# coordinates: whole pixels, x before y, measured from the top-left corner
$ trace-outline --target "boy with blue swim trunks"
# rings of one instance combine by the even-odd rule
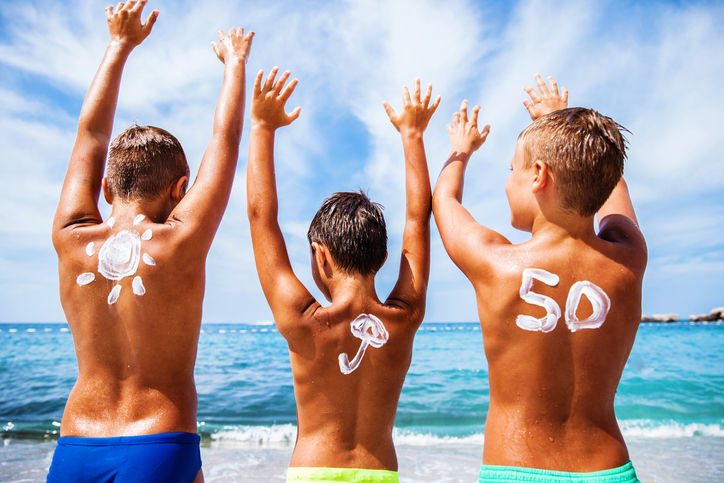
[[[423,319],[430,260],[430,238],[431,188],[422,136],[440,100],[431,103],[431,85],[422,99],[418,79],[412,95],[403,87],[403,110],[397,115],[389,104],[384,104],[391,122],[401,135],[404,149],[407,208],[398,281],[384,303],[377,297],[374,277],[387,258],[387,237],[385,221],[380,206],[372,202],[362,192],[335,193],[324,202],[312,221],[308,234],[313,278],[331,305],[323,307],[297,278],[293,272],[277,217],[278,206],[273,157],[275,130],[292,122],[299,116],[299,107],[287,115],[285,105],[297,84],[296,79],[284,86],[291,73],[286,72],[277,80],[275,67],[264,82],[261,71],[257,77],[251,106],[252,127],[247,177],[248,212],[255,259],[260,281],[280,333],[288,343],[297,409],[297,439],[287,475],[287,482],[398,482],[398,464],[392,437],[392,431],[401,390],[411,361],[414,336]]]
[[[183,150],[174,136],[159,128],[138,125],[124,131],[110,144],[122,72],[128,56],[150,33],[159,13],[154,10],[143,24],[140,17],[147,0],[131,1],[105,9],[111,40],[83,104],[76,139],[53,224],[53,242],[58,255],[61,302],[73,336],[79,373],[64,410],[58,443],[47,480],[51,482],[203,482],[196,418],[197,399],[193,375],[200,327],[205,281],[205,260],[229,198],[237,161],[245,105],[245,66],[254,34],[232,29],[225,36],[222,31],[213,49],[224,65],[224,80],[216,111],[212,139],[202,159],[197,179],[187,193],[189,170]],[[110,217],[103,221],[97,205],[101,190],[113,209]],[[107,154],[108,164],[105,179],[103,173]]]
[[[614,413],[614,397],[640,322],[642,281],[648,253],[622,176],[626,144],[620,125],[593,110],[567,107],[567,91],[561,95],[551,77],[550,88],[536,75],[540,92],[528,87],[532,100],[525,103],[534,122],[520,134],[505,189],[511,210],[512,227],[533,233],[530,241],[514,245],[496,231],[477,223],[461,203],[465,170],[471,156],[485,141],[490,126],[478,131],[478,105],[469,118],[466,100],[448,128],[452,150],[435,187],[432,210],[448,254],[474,285],[489,371],[490,403],[485,428],[485,442],[479,482],[562,482],[632,483],[638,481]],[[594,226],[594,216],[598,216],[598,232]]]

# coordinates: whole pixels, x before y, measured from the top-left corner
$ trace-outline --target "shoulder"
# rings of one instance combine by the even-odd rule
[[[626,216],[618,214],[611,214],[602,219],[599,224],[599,230],[598,237],[609,244],[611,249],[620,257],[623,257],[622,262],[632,268],[638,268],[643,269],[646,264],[648,255],[646,243],[644,236],[636,223],[630,218]]]

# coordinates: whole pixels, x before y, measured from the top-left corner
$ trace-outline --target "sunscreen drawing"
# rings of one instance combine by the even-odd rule
[[[86,247],[86,253],[89,257],[93,255],[95,252],[94,246],[94,242],[90,242]]]
[[[79,286],[83,286],[88,284],[95,280],[95,274],[90,272],[87,272],[82,274],[77,277],[76,281]]]
[[[136,215],[133,221],[133,226],[135,226],[142,222],[145,218],[145,215],[139,214],[140,215]]]
[[[556,286],[559,282],[559,277],[556,275],[541,269],[529,269],[523,271],[523,278],[519,293],[521,298],[527,303],[545,308],[547,315],[541,318],[537,318],[526,315],[518,315],[516,319],[516,325],[524,330],[535,331],[540,331],[546,333],[554,330],[561,315],[561,310],[557,303],[552,298],[532,292],[533,280],[536,279],[552,287]]]
[[[579,281],[572,286],[569,292],[566,304],[566,310],[565,317],[566,323],[571,332],[575,332],[580,329],[596,329],[602,326],[610,309],[611,304],[610,299],[604,291],[596,285],[588,281]],[[586,295],[590,302],[593,308],[593,313],[586,319],[581,321],[577,318],[576,314],[582,295]]]
[[[136,276],[132,281],[132,289],[134,294],[141,296],[145,294],[146,290],[143,284],[142,280],[140,276]]]
[[[152,236],[152,232],[151,229],[147,229],[143,234],[141,237],[141,239],[145,241],[150,240],[151,240]]]
[[[98,271],[108,280],[119,280],[125,277],[134,275],[136,273],[140,259],[141,242],[139,234],[136,231],[124,230],[108,238],[99,251]]]
[[[147,253],[143,253],[142,258],[145,264],[149,265],[150,266],[155,266],[156,264],[155,260],[149,255]]]
[[[111,216],[111,218],[110,216],[106,222],[110,228],[114,228],[113,227],[115,223],[115,218]]]
[[[107,300],[109,305],[115,304],[119,297],[122,287],[119,285],[115,285],[109,294]]]
[[[371,314],[361,314],[356,319],[351,322],[351,331],[354,336],[362,340],[360,347],[357,353],[350,363],[347,353],[341,353],[338,358],[340,370],[343,374],[348,375],[359,367],[366,350],[369,345],[378,348],[382,347],[389,339],[389,335],[380,319]]]

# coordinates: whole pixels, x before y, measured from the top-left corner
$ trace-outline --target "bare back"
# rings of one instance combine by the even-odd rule
[[[107,223],[69,228],[58,237],[56,244],[58,250],[61,300],[74,340],[80,374],[66,405],[61,431],[63,436],[99,436],[145,434],[165,432],[196,432],[196,394],[193,376],[203,300],[205,252],[184,242],[175,223],[156,224],[146,219],[134,226],[132,212],[126,211],[124,216],[118,216],[112,229]],[[114,262],[113,254],[132,251],[127,263]],[[121,288],[114,302],[112,292],[115,286]],[[106,278],[109,268],[119,280]],[[79,277],[92,277],[89,283]]]
[[[620,466],[629,461],[627,449],[617,424],[613,406],[617,386],[634,341],[641,315],[641,285],[645,263],[631,246],[592,237],[587,240],[568,238],[552,242],[535,237],[522,245],[497,245],[487,258],[488,268],[467,272],[475,288],[486,356],[488,360],[491,400],[485,430],[484,464],[522,466],[565,471],[596,471]],[[517,316],[545,317],[546,310],[523,300],[520,293],[524,269],[541,269],[560,277],[554,287],[535,279],[530,291],[553,299],[563,314],[550,332],[526,330],[516,323]],[[575,300],[567,301],[574,283],[588,281],[601,289],[610,299],[610,309],[600,328],[580,328],[566,324],[565,311],[574,309],[578,320],[584,321],[594,313],[588,297],[583,296],[575,311]]]
[[[289,345],[298,417],[298,435],[295,449],[290,465],[313,467],[350,467],[374,469],[397,469],[397,460],[392,439],[392,430],[401,391],[411,360],[414,335],[420,321],[410,323],[407,319],[408,314],[400,308],[371,300],[360,300],[348,305],[336,304],[326,308],[319,307],[310,309],[311,314],[298,321],[297,328],[285,334]],[[379,348],[368,345],[360,363],[350,374],[344,374],[340,368],[339,355],[345,353],[351,361],[363,346],[363,341],[352,333],[350,323],[361,314],[371,314],[380,319],[389,335],[387,342]]]

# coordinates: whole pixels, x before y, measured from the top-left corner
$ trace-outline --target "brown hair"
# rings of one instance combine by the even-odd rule
[[[308,233],[309,243],[316,242],[324,244],[329,250],[334,262],[346,273],[358,273],[364,276],[376,273],[384,264],[387,253],[387,232],[381,205],[371,201],[364,192],[338,192],[326,199],[312,220]]]
[[[167,131],[153,126],[140,126],[135,124],[115,137],[110,146],[106,176],[111,195],[126,200],[134,198],[147,199],[156,198],[175,181],[184,176],[189,176],[189,169],[184,152],[178,140]]]
[[[630,132],[607,116],[602,115],[595,110],[583,108],[568,108],[542,116],[525,129],[518,138],[524,140],[525,168],[531,167],[535,160],[541,160],[546,164],[556,179],[557,191],[560,197],[563,208],[576,211],[582,216],[593,216],[606,201],[622,176],[626,153],[627,141],[622,131]]]

